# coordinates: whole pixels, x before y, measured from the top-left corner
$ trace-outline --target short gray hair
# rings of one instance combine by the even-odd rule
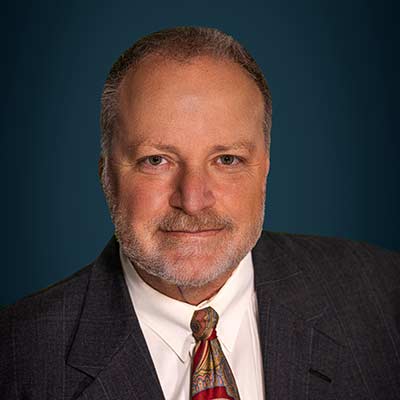
[[[214,28],[200,27],[176,27],[149,34],[136,42],[120,56],[111,69],[107,77],[102,94],[101,107],[101,150],[104,157],[108,154],[111,147],[112,137],[117,125],[119,114],[119,95],[121,83],[126,74],[133,69],[148,56],[158,56],[180,62],[185,63],[198,56],[209,56],[219,59],[229,60],[240,65],[256,83],[264,99],[264,132],[267,151],[270,146],[270,136],[272,121],[272,100],[269,88],[262,72],[254,59],[242,45],[230,36]]]

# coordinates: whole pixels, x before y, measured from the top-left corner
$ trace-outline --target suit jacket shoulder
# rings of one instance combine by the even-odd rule
[[[25,298],[13,305],[0,312],[0,397],[7,399],[20,398],[21,395],[29,399],[35,397],[34,393],[46,393],[49,398],[56,395],[56,390],[51,387],[62,386],[62,378],[58,363],[64,356],[73,338],[79,318],[91,272],[92,266],[91,264],[69,278],[35,294]],[[34,382],[34,386],[30,385]]]
[[[162,393],[155,370],[130,299],[120,264],[118,243],[113,237],[99,257],[92,263],[71,277],[47,289],[24,299],[0,313],[0,397],[9,400],[22,398],[27,400],[58,399],[134,400],[140,398],[163,399]]]
[[[364,279],[370,280],[374,287],[384,292],[389,293],[400,286],[400,253],[388,250],[366,243],[336,238],[328,238],[315,236],[297,235],[281,233],[263,232],[262,236],[253,251],[257,258],[261,252],[273,257],[287,257],[302,267],[308,274],[327,274],[334,280],[346,277],[352,279],[365,275]]]
[[[303,382],[309,382],[308,389],[298,381],[297,393],[315,391],[320,391],[321,398],[400,399],[400,255],[371,245],[347,240],[275,233],[264,233],[253,251],[257,293],[259,302],[262,337],[266,336],[264,352],[271,362],[264,365],[267,371],[266,380],[274,389],[280,387],[281,392],[270,393],[270,398],[290,398],[290,394],[284,386],[275,384],[274,379],[285,379],[282,373],[270,365],[274,359],[281,370],[295,368],[296,374],[303,376]],[[321,378],[330,386],[324,390],[316,383],[311,390],[315,377]],[[294,341],[303,344],[295,349],[308,348],[308,354],[294,351]]]
[[[334,238],[328,238],[312,236],[264,232],[262,237],[254,249],[256,260],[259,256],[259,253],[270,254],[274,252],[272,256],[286,258],[298,267],[310,284],[324,285],[329,295],[334,299],[344,297],[348,303],[352,301],[361,304],[366,300],[371,300],[371,296],[394,315],[400,316],[400,253],[388,250],[366,243]],[[258,281],[262,282],[271,271],[257,271]],[[257,266],[268,265],[263,255],[264,263],[256,263]],[[281,274],[282,270],[274,273]]]

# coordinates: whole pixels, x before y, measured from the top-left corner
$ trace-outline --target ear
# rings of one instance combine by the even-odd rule
[[[269,154],[266,160],[266,176],[268,176],[270,169],[270,159]]]
[[[270,158],[268,153],[265,159],[265,178],[267,178],[269,174],[270,168]]]

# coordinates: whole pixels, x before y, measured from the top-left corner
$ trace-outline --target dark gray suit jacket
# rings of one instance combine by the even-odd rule
[[[360,399],[400,400],[400,255],[367,245],[340,240],[280,234],[264,233],[254,249],[255,283],[259,305],[260,333],[267,400]],[[154,400],[163,399],[162,391],[123,278],[116,239],[112,239],[96,261],[68,279],[42,292],[24,299],[0,314],[0,398],[5,400],[28,399]]]

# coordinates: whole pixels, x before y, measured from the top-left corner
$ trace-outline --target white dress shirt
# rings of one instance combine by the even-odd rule
[[[219,321],[216,328],[218,337],[225,355],[235,377],[241,400],[264,400],[264,389],[262,359],[258,331],[258,319],[257,300],[255,294],[251,253],[247,254],[224,285],[216,295],[196,306],[173,299],[157,291],[144,282],[138,274],[129,260],[120,249],[120,257],[129,293],[149,350],[166,400],[190,400],[191,360],[195,343],[190,326],[191,321],[194,311],[209,306],[216,310],[219,316]]]

